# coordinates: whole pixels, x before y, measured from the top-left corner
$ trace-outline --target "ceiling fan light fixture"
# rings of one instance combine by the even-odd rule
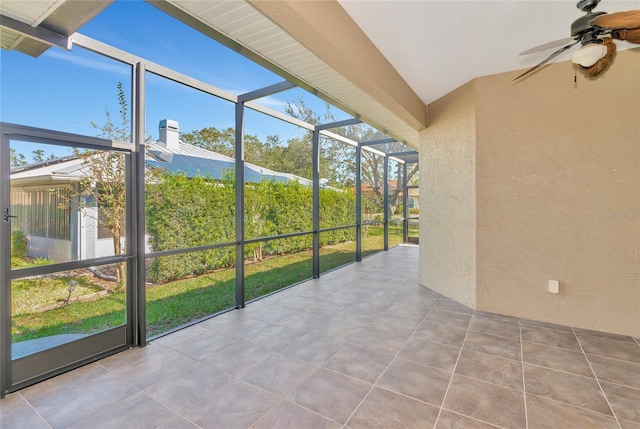
[[[597,61],[604,57],[607,53],[607,48],[604,44],[596,43],[591,43],[581,47],[573,56],[572,59],[573,63],[578,64],[585,68],[593,66]]]

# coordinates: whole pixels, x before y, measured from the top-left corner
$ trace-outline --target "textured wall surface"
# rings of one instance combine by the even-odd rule
[[[597,80],[589,81],[579,75],[575,84],[573,66],[567,62],[548,66],[519,83],[511,83],[514,72],[479,78],[429,106],[430,127],[421,133],[421,275],[421,283],[465,304],[483,310],[604,331],[640,336],[640,49],[619,52],[611,68]],[[560,294],[548,293],[548,280],[560,280]]]
[[[420,134],[421,147],[420,154],[420,205],[421,209],[420,230],[420,283],[472,308],[476,303],[475,228],[476,209],[475,202],[475,102],[474,98],[475,84],[469,83],[429,106],[428,117],[429,127]]]
[[[605,331],[640,335],[640,50],[620,52],[609,70],[597,80],[589,81],[579,75],[576,85],[571,63],[554,64],[518,84],[511,84],[511,73],[476,79],[477,209],[477,304],[479,309]],[[560,281],[560,294],[548,293],[548,283],[551,279]]]

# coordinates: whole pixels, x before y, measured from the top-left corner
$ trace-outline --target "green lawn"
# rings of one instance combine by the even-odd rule
[[[46,336],[70,333],[92,333],[125,323],[125,296],[123,292],[111,293],[95,300],[83,302],[73,302],[73,298],[79,294],[89,293],[100,289],[90,282],[91,277],[85,276],[75,287],[70,304],[45,311],[33,311],[65,300],[68,295],[68,281],[47,279],[13,281],[13,312],[12,327],[13,343]],[[191,321],[235,306],[235,268],[216,271],[208,274],[148,287],[146,291],[147,309],[147,334],[152,336]],[[259,262],[245,263],[245,296],[248,301],[312,277],[312,254],[310,250],[294,254],[269,258]],[[355,241],[332,246],[326,246],[321,249],[321,273],[355,260]],[[368,237],[363,238],[363,257],[383,248],[382,226],[368,227]],[[390,246],[394,244],[390,227]],[[42,298],[42,290],[47,290],[46,298]]]

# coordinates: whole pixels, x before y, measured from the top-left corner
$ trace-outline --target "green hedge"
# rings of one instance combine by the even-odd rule
[[[188,178],[178,174],[165,174],[162,179],[147,188],[146,212],[149,243],[153,251],[171,250],[235,241],[235,186],[233,182],[222,182],[203,177]],[[312,188],[296,182],[263,181],[245,184],[245,239],[251,239],[307,231],[312,231]],[[155,258],[149,267],[148,278],[155,284],[235,266],[235,247],[231,246],[226,248]],[[320,193],[320,214],[323,227],[355,224],[355,196],[353,192],[322,189]],[[295,253],[312,248],[312,234],[249,244],[245,246],[245,258],[260,259],[267,256]],[[339,243],[355,239],[353,228],[321,233],[321,245]]]

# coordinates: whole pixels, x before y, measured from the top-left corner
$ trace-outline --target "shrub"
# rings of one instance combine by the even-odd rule
[[[231,185],[214,181],[204,177],[188,178],[184,175],[168,174],[155,184],[148,186],[146,201],[147,231],[149,235],[149,244],[154,251],[180,249],[218,243],[231,242],[235,240],[234,211],[235,190]],[[149,279],[154,282],[164,282],[182,278],[189,275],[196,275],[216,269],[231,266],[234,260],[234,247],[222,249],[216,249],[157,258],[153,260],[149,272]]]
[[[189,178],[179,174],[167,174],[154,184],[148,186],[146,200],[147,230],[152,251],[172,250],[235,241],[235,187],[232,181],[219,181],[204,177]],[[257,238],[312,230],[312,188],[294,181],[282,182],[273,180],[245,184],[245,238]],[[166,282],[192,275],[198,275],[217,269],[231,267],[235,265],[235,247],[231,246],[225,248],[154,258],[149,270],[149,280],[156,283]],[[355,195],[352,191],[341,192],[324,188],[320,193],[320,215],[323,228],[355,224]],[[310,234],[300,236],[249,244],[244,247],[246,258],[260,259],[270,255],[281,255],[300,252],[312,248],[312,238]],[[330,231],[321,234],[321,245],[339,243],[355,239],[353,227],[345,230]]]
[[[12,258],[24,259],[27,255],[28,238],[26,236],[22,231],[18,230],[11,231],[11,254]]]

